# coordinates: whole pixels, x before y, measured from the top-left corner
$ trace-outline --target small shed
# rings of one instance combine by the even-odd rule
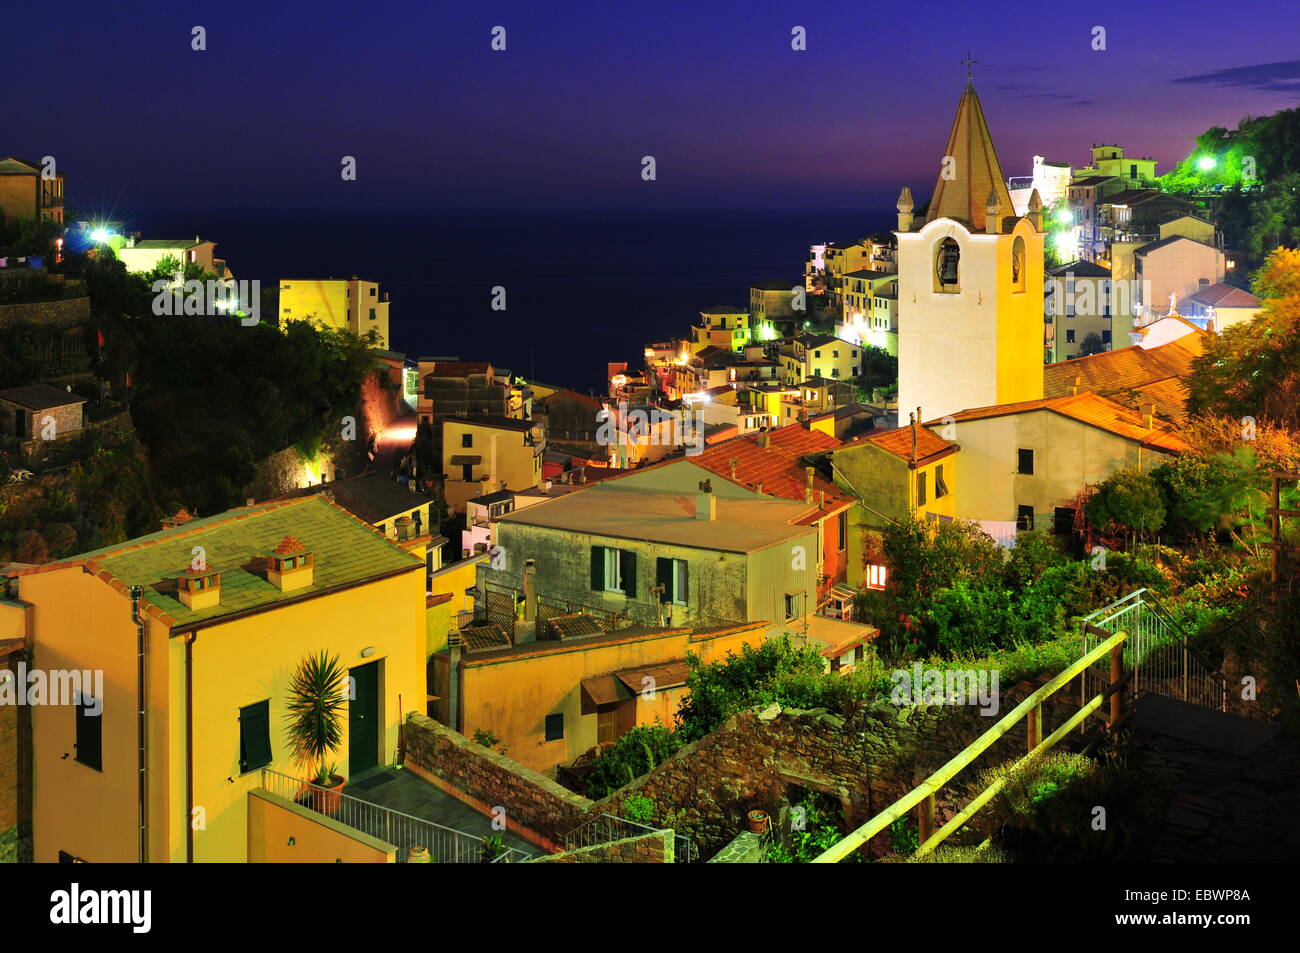
[[[86,399],[68,391],[43,383],[0,390],[0,433],[23,440],[33,439],[48,433],[57,438],[78,432],[83,428],[83,407]]]

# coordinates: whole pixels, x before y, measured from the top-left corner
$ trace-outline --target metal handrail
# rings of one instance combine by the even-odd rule
[[[677,863],[692,863],[696,855],[694,844],[687,835],[678,833],[670,828],[657,828],[607,813],[602,813],[564,835],[565,850],[573,850],[646,834],[672,834],[675,843],[674,858]],[[619,832],[620,827],[634,829],[623,833]]]
[[[425,846],[436,863],[481,863],[484,838],[461,831],[306,781],[263,767],[261,788],[369,836],[377,838],[398,848],[398,862],[407,862],[412,847]],[[504,848],[503,853],[492,861],[521,862],[531,859],[529,854],[516,848]]]
[[[1149,689],[1149,683],[1164,679],[1166,684],[1171,675],[1181,681],[1181,700],[1227,711],[1227,682],[1225,677],[1194,648],[1188,635],[1153,591],[1144,586],[1091,613],[1081,620],[1081,635],[1087,648],[1089,628],[1112,630],[1121,620],[1134,633],[1128,650],[1134,669],[1134,694],[1138,695]],[[1157,674],[1154,678],[1143,673],[1143,664],[1157,655],[1155,651],[1177,645],[1183,652],[1180,672],[1159,671],[1168,668],[1170,662],[1156,660]],[[1080,687],[1080,702],[1086,697],[1089,690],[1086,675]],[[1215,702],[1208,701],[1208,691],[1215,691],[1218,697]],[[1154,619],[1158,626],[1144,625],[1144,618]],[[1149,617],[1142,614],[1144,608],[1150,611]]]
[[[992,727],[908,793],[814,859],[813,863],[836,863],[857,850],[914,807],[921,806],[920,828],[923,839],[914,856],[927,854],[958,829],[998,792],[1007,781],[999,779],[982,792],[961,812],[936,831],[932,831],[936,810],[936,796],[942,788],[1019,722],[1028,717],[1028,753],[1016,762],[1017,767],[1033,757],[1051,748],[1107,700],[1112,699],[1111,724],[1123,717],[1119,709],[1124,682],[1118,673],[1112,683],[1045,739],[1040,739],[1042,723],[1041,704],[1106,654],[1111,657],[1112,673],[1121,663],[1123,646],[1128,639],[1128,634],[1119,631],[1034,692]]]

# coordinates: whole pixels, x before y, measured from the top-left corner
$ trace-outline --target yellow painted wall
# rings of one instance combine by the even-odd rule
[[[462,513],[468,500],[498,490],[502,484],[510,490],[525,490],[541,483],[541,465],[544,448],[542,443],[532,446],[525,445],[525,434],[518,431],[486,427],[455,418],[446,418],[443,422],[443,451],[444,495],[451,513]],[[471,471],[471,482],[462,480],[462,468],[451,464],[451,457],[473,454],[481,458]],[[463,434],[472,434],[472,447],[462,447]],[[484,476],[488,477],[486,485],[480,481]]]
[[[290,674],[304,655],[324,649],[337,654],[345,667],[383,661],[380,683],[382,728],[379,764],[394,761],[400,717],[413,710],[423,711],[425,698],[425,575],[417,565],[412,572],[202,629],[194,646],[194,804],[206,812],[206,828],[194,832],[195,861],[245,861],[247,839],[245,794],[260,785],[260,771],[239,774],[239,707],[270,698],[272,769],[299,776],[283,745],[284,708]],[[72,751],[75,717],[71,708],[42,708],[34,710],[34,838],[37,861],[54,861],[60,848],[92,862],[136,860],[136,802],[135,636],[127,598],[75,567],[23,577],[22,595],[37,606],[34,638],[42,667],[104,669],[105,685],[102,773],[61,756]],[[185,860],[184,644],[150,617],[150,770],[151,854],[155,861]],[[337,759],[340,773],[347,775],[346,719],[345,738]],[[374,654],[362,660],[361,649],[374,646]]]
[[[614,643],[584,646],[576,643],[571,650],[549,651],[497,661],[476,663],[470,658],[463,663],[463,724],[460,732],[470,738],[477,729],[489,730],[501,740],[511,758],[532,769],[542,772],[579,755],[597,744],[597,714],[583,715],[580,681],[585,678],[648,664],[683,658],[691,650],[708,662],[722,658],[728,650],[738,652],[743,644],[761,645],[768,625],[763,623],[736,633],[690,642],[685,632],[654,638],[643,637]],[[657,692],[655,701],[637,700],[637,724],[651,724],[656,716],[671,727],[683,689]],[[545,716],[556,713],[564,713],[565,738],[545,742]]]
[[[23,598],[34,605],[33,664],[44,670],[89,669],[103,671],[102,772],[75,761],[75,715],[73,707],[39,706],[33,708],[33,853],[36,862],[54,862],[62,849],[91,862],[137,861],[136,635],[128,598],[75,567],[23,576],[19,584]],[[166,717],[171,693],[166,630],[150,617],[147,631],[152,650],[148,672],[149,691],[151,860],[165,862],[174,849],[175,833],[168,826],[172,779],[167,767],[174,740]]]
[[[445,650],[447,643],[447,637],[460,612],[472,612],[474,608],[474,598],[465,592],[476,585],[478,564],[491,560],[490,554],[481,554],[455,563],[434,574],[430,582],[430,592],[435,595],[449,593],[453,596],[447,603],[427,609],[426,644],[426,656]]]
[[[267,792],[258,791],[248,794],[248,863],[396,863],[396,847],[348,828],[309,809]]]
[[[1038,399],[1043,396],[1043,329],[1044,235],[1036,230],[1028,220],[1021,218],[1009,237],[998,242],[996,254],[997,397],[996,404]],[[1017,237],[1024,240],[1023,282],[1012,282],[1012,259]]]

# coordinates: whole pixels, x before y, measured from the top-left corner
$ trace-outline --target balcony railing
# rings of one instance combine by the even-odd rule
[[[471,863],[524,862],[532,858],[517,848],[505,848],[495,856],[489,856],[482,838],[459,831],[296,778],[263,767],[262,772],[262,789],[363,833],[397,847],[397,862],[407,863],[412,847],[426,847],[434,863]]]

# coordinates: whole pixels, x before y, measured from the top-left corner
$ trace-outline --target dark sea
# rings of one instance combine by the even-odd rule
[[[639,368],[644,344],[687,334],[699,311],[721,304],[747,307],[749,282],[775,279],[798,284],[810,244],[853,240],[894,227],[893,209],[636,211],[370,210],[344,209],[278,210],[225,209],[156,211],[127,224],[146,238],[178,239],[197,234],[214,242],[238,279],[258,279],[268,288],[287,278],[357,277],[378,282],[390,296],[391,348],[411,356],[457,356],[464,360],[488,360],[516,375],[585,390],[603,390],[606,362],[625,361]],[[506,288],[506,311],[491,310],[492,288]]]

